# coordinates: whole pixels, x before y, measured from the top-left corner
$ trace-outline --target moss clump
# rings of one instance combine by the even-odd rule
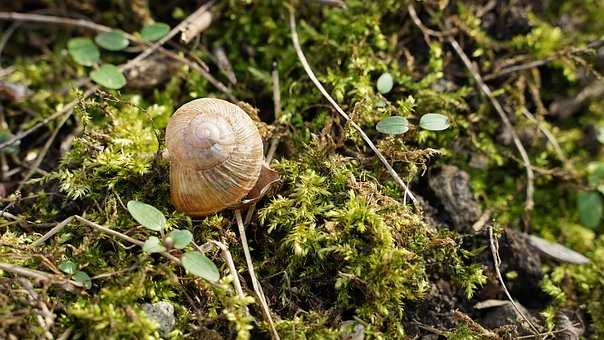
[[[403,302],[422,298],[429,288],[427,267],[436,257],[450,264],[457,263],[456,269],[446,274],[459,277],[470,293],[472,289],[485,282],[480,267],[464,267],[455,242],[449,236],[436,233],[406,206],[382,193],[379,185],[367,178],[369,174],[360,170],[356,161],[338,156],[334,156],[325,161],[315,158],[281,161],[274,166],[283,173],[285,185],[278,197],[270,201],[260,212],[260,221],[269,227],[269,234],[277,246],[270,267],[283,268],[284,273],[273,280],[286,307],[293,313],[300,309],[313,310],[330,306],[329,310],[358,317],[390,337],[403,337],[405,333],[400,321],[404,314]],[[324,319],[325,326],[336,329],[343,320]],[[307,296],[323,296],[319,301],[308,300]],[[310,328],[308,337],[317,336]],[[436,253],[449,254],[447,259]]]
[[[485,8],[473,1],[434,2],[346,0],[346,10],[294,1],[301,43],[315,71],[333,97],[370,136],[413,190],[438,207],[423,175],[436,163],[452,163],[470,174],[472,190],[484,208],[492,208],[495,225],[527,229],[589,255],[593,264],[580,267],[548,263],[540,288],[554,299],[536,302],[551,330],[557,310],[571,308],[585,312],[588,336],[604,336],[603,242],[600,229],[591,230],[581,225],[575,208],[577,192],[598,189],[590,165],[604,163],[592,132],[604,122],[602,99],[590,99],[572,119],[552,115],[557,99],[576,96],[600,71],[592,53],[569,53],[601,35],[602,1],[500,2],[485,15]],[[230,0],[215,3],[217,17],[198,44],[182,55],[210,63],[212,74],[227,84],[208,54],[214,43],[222,45],[238,77],[231,94],[259,109],[259,118],[274,125],[281,141],[274,167],[281,172],[283,183],[273,196],[262,201],[247,230],[254,260],[282,338],[335,339],[342,335],[342,324],[351,320],[364,326],[365,338],[401,338],[424,334],[414,321],[439,323],[441,334],[460,339],[481,338],[474,324],[457,320],[451,324],[428,318],[418,305],[459,308],[478,318],[482,315],[470,307],[478,299],[504,296],[495,292],[488,243],[482,233],[464,233],[426,224],[422,212],[402,203],[405,197],[355,131],[337,117],[305,75],[291,46],[287,7],[277,0],[257,2]],[[195,97],[222,96],[206,79],[186,66],[178,66],[169,80],[153,90],[99,91],[81,102],[58,135],[69,147],[67,152],[55,142],[37,174],[3,202],[15,218],[3,217],[0,244],[0,262],[59,273],[57,264],[70,259],[94,278],[92,288],[80,294],[37,287],[59,319],[49,331],[57,337],[73,325],[75,337],[119,338],[159,336],[156,325],[140,311],[142,302],[170,301],[175,307],[177,324],[171,338],[198,337],[254,338],[269,336],[242,269],[246,266],[230,212],[195,220],[176,212],[168,199],[168,166],[161,156],[164,127],[175,107]],[[152,234],[133,221],[123,203],[134,199],[154,205],[168,217],[168,228],[189,228],[198,243],[216,239],[228,245],[242,278],[245,297],[238,296],[227,276],[228,268],[216,250],[207,253],[219,266],[224,279],[213,285],[187,275],[180,267],[73,222],[38,249],[28,246],[51,223],[77,213],[142,241]],[[62,27],[52,29],[52,45],[30,54],[29,35],[40,36],[39,28],[15,32],[15,43],[5,47],[15,69],[5,80],[26,85],[34,92],[23,103],[7,103],[3,118],[11,132],[23,131],[53,114],[59,106],[81,95],[67,79],[83,77],[89,70],[75,64],[64,52],[67,40],[77,34]],[[508,112],[528,152],[536,173],[535,210],[524,211],[525,169],[490,103],[477,90],[445,38],[423,34],[413,23],[406,6],[413,5],[425,25],[439,31],[449,24]],[[130,2],[114,0],[70,2],[59,10],[89,15],[93,21],[134,32],[152,15],[174,26],[194,9],[184,2],[172,12],[155,2],[136,1],[137,21],[125,14]],[[58,122],[22,140],[21,149],[1,156],[0,163],[16,168],[31,164],[30,155],[39,153]],[[0,279],[0,325],[15,311],[36,312],[24,294],[16,294],[12,274],[2,272]],[[385,136],[375,131],[375,123],[390,115],[405,115],[413,126],[404,136]],[[430,112],[446,114],[453,124],[449,131],[437,133],[415,129],[419,115]],[[8,333],[24,338],[37,337],[45,332],[34,318],[21,317],[8,327]],[[282,113],[274,117],[271,72],[275,64],[281,80]],[[532,112],[541,126],[551,130],[567,158],[562,160],[524,111]],[[394,90],[382,96],[374,83],[384,71],[394,75]],[[497,75],[507,67],[536,60],[548,60],[541,68]],[[109,54],[104,61],[118,63],[131,59],[129,52]],[[16,10],[35,10],[18,2],[9,6]],[[23,178],[18,172],[3,184]]]

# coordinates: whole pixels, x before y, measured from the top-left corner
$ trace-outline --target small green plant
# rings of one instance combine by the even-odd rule
[[[101,53],[99,47],[109,51],[115,52],[123,50],[129,46],[129,40],[125,33],[115,30],[108,32],[104,32],[97,34],[94,40],[84,37],[78,37],[70,39],[67,45],[68,51],[76,63],[88,67],[95,67],[88,76],[96,83],[104,87],[111,89],[120,89],[126,85],[126,80],[121,70],[115,65],[104,63],[100,63],[101,59]],[[161,23],[156,23],[145,26],[140,32],[140,36],[143,41],[152,42],[160,39],[168,33],[170,29],[168,25]]]
[[[393,135],[406,133],[409,129],[409,124],[406,118],[399,116],[392,116],[386,118],[381,121],[376,125],[376,129],[380,132],[387,134],[391,134]]]
[[[394,84],[394,80],[391,74],[389,73],[384,73],[378,78],[376,86],[378,90],[381,94],[385,94],[389,93],[392,89]]]
[[[163,37],[169,32],[170,28],[167,24],[163,23],[155,23],[144,26],[140,33],[142,39],[149,42],[157,41]]]
[[[70,260],[65,260],[58,265],[59,269],[66,274],[70,275],[72,280],[82,284],[86,289],[90,289],[92,286],[92,282],[90,277],[87,273],[82,271],[78,271],[79,265],[77,262]]]
[[[577,211],[582,224],[592,229],[596,229],[600,223],[604,212],[603,209],[603,205],[602,194],[604,194],[604,164],[597,162],[592,162],[587,166],[588,177],[587,179],[590,190],[581,192],[577,195]]]
[[[129,201],[127,205],[128,210],[134,219],[145,228],[161,233],[161,239],[156,236],[150,236],[144,243],[142,247],[144,252],[149,253],[159,253],[170,252],[175,249],[185,249],[193,243],[193,236],[190,231],[176,229],[171,231],[168,235],[164,237],[164,231],[166,224],[166,218],[158,209],[148,204],[137,201]],[[217,267],[212,261],[199,251],[194,250],[183,253],[179,263],[185,268],[187,272],[215,283],[221,278]]]
[[[377,123],[376,128],[381,133],[394,135],[399,134],[403,134],[409,130],[409,123],[407,119],[401,116],[392,116],[384,119]],[[437,113],[429,113],[422,116],[419,121],[419,127],[426,130],[433,131],[441,131],[446,130],[449,126],[449,122],[448,117]]]

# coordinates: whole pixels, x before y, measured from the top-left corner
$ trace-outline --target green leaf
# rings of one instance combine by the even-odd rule
[[[579,192],[577,200],[577,207],[579,216],[582,224],[590,228],[595,229],[599,225],[602,215],[602,199],[599,193],[593,192]]]
[[[449,122],[448,117],[441,114],[433,113],[429,113],[424,115],[420,118],[419,126],[424,129],[432,131],[441,131],[447,129],[449,126]]]
[[[143,40],[150,42],[156,41],[160,39],[166,35],[170,31],[170,27],[164,23],[154,23],[149,25],[144,26],[140,33]]]
[[[119,31],[113,31],[100,33],[95,37],[95,42],[100,46],[105,49],[112,51],[117,51],[121,50],[125,48],[129,45],[129,41],[123,33]]]
[[[91,39],[79,37],[80,38],[73,38],[68,41],[68,51],[69,53],[77,63],[86,66],[91,66],[95,64],[99,61],[100,57],[100,52],[98,48]]]
[[[156,231],[160,231],[164,229],[166,222],[164,215],[156,208],[148,204],[141,202],[132,200],[128,202],[127,206],[128,210],[133,217],[138,223],[147,228]]]
[[[173,247],[177,249],[182,249],[184,248],[192,242],[193,238],[193,236],[191,232],[187,230],[172,230],[174,231],[170,232],[168,236],[173,240]]]
[[[84,284],[82,285],[87,289],[91,289],[92,285],[91,279],[88,274],[82,271],[79,271],[72,276],[72,279],[77,282]]]
[[[389,93],[392,90],[394,82],[392,75],[389,73],[384,73],[378,78],[377,83],[377,88],[380,93],[385,94]]]
[[[377,123],[376,128],[378,131],[382,133],[395,135],[396,134],[401,134],[407,132],[409,128],[407,119],[403,117],[399,116],[391,116],[393,117],[388,117]]]
[[[150,236],[145,242],[142,248],[143,251],[147,253],[156,253],[166,251],[166,248],[162,245],[160,239],[154,236]]]
[[[90,78],[98,84],[110,89],[117,89],[121,88],[126,84],[126,80],[124,76],[120,70],[116,66],[109,64],[102,64],[98,69],[94,70],[90,73]]]
[[[204,255],[199,252],[186,252],[182,257],[181,262],[184,268],[190,273],[194,275],[205,279],[211,282],[216,282],[220,277],[219,271],[214,263],[208,258]]]
[[[70,275],[74,274],[77,270],[78,269],[78,265],[76,262],[69,260],[68,260],[61,262],[58,266],[58,268],[63,272]]]

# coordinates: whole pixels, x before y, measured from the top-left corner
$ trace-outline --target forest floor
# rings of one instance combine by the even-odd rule
[[[457,0],[351,0],[77,1],[17,0],[0,4],[0,339],[97,339],[188,338],[209,339],[489,339],[604,338],[604,239],[602,226],[604,183],[604,20],[604,0]],[[170,199],[170,161],[166,157],[165,129],[172,115],[182,104],[205,96],[237,103],[253,120],[263,139],[266,163],[280,175],[257,203],[193,218],[176,210]],[[249,250],[258,285],[250,274],[245,251]]]

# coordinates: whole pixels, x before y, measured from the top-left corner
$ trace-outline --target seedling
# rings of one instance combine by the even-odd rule
[[[190,231],[176,229],[171,231],[168,235],[164,236],[164,231],[166,224],[166,218],[158,209],[148,204],[137,201],[129,201],[127,205],[128,210],[134,219],[145,228],[160,233],[161,238],[154,236],[150,236],[144,243],[142,247],[144,252],[149,253],[159,253],[170,252],[175,249],[184,249],[190,246],[193,242],[193,236]],[[220,274],[216,266],[212,261],[199,251],[195,250],[189,250],[183,254],[180,260],[180,264],[185,268],[187,272],[215,283],[220,278]]]

